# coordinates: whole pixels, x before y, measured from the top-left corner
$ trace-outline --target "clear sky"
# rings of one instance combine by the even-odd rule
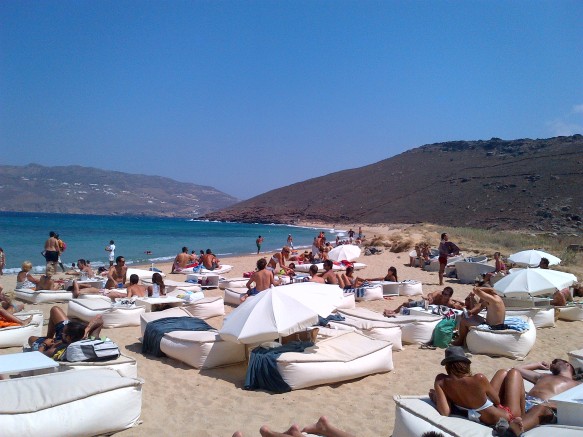
[[[157,175],[215,187],[242,200],[279,187],[348,168],[370,164],[424,144],[453,140],[537,138],[583,133],[583,1],[340,1],[215,1],[130,1],[4,0],[0,2],[0,164],[80,165],[120,171]]]

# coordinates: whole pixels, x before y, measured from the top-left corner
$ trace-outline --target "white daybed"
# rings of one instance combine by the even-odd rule
[[[439,263],[438,257],[433,257],[435,258],[430,258],[429,263],[425,263],[424,267],[424,270],[432,272],[432,271],[436,272],[439,271],[440,264]],[[448,257],[447,266],[452,265],[460,261],[464,261],[464,257],[463,254],[459,254],[459,255]]]
[[[331,321],[329,324],[330,328],[337,330],[355,330],[375,339],[387,341],[393,344],[393,351],[398,351],[403,350],[402,339],[402,331],[400,326],[382,321],[370,320],[351,316],[347,314],[340,314],[346,319],[342,321]]]
[[[156,272],[148,270],[142,269],[132,268],[128,268],[127,270],[126,277],[129,282],[130,275],[134,274],[138,275],[139,279],[142,280],[147,280],[147,279],[151,280],[153,273],[158,273],[163,277],[167,276],[164,273],[160,272]]]
[[[145,313],[140,315],[141,336],[144,335],[147,323],[164,318],[173,317],[193,317],[184,307],[174,307],[161,311]]]
[[[215,297],[207,297],[196,301],[185,306],[184,309],[193,316],[204,320],[210,318],[219,316],[223,316],[225,314],[224,301],[222,297],[217,296]]]
[[[534,324],[537,329],[544,328],[555,327],[555,307],[549,307],[545,308],[543,307],[535,307],[531,308],[510,308],[506,310],[506,317],[518,316],[520,315],[530,317],[533,321]]]
[[[123,377],[111,369],[101,369],[82,372],[62,372],[0,381],[0,429],[4,437],[39,436],[72,437],[108,434],[132,427],[138,423],[141,412],[142,392],[142,381],[138,379]],[[116,414],[111,414],[114,407]]]
[[[443,318],[438,315],[420,315],[416,314],[406,315],[400,315],[388,318],[379,313],[363,308],[357,308],[353,309],[337,309],[338,313],[362,320],[380,322],[401,327],[401,336],[403,344],[426,344],[431,340],[435,327]]]
[[[71,291],[63,290],[43,290],[21,289],[15,289],[15,298],[22,301],[33,304],[46,303],[66,302],[74,298]]]
[[[228,288],[245,288],[247,283],[249,280],[249,278],[238,277],[236,278],[225,278],[219,281],[219,289],[224,290]]]
[[[422,287],[422,283],[418,281],[410,280],[406,280],[397,282],[385,281],[372,282],[375,284],[381,284],[383,288],[383,295],[392,296],[398,295],[403,296],[419,295],[423,294]]]
[[[140,326],[140,315],[145,313],[146,309],[142,306],[133,305],[129,307],[118,306],[114,306],[110,299],[105,297],[96,297],[88,298],[84,298],[74,299],[69,302],[67,312],[68,317],[73,318],[77,318],[87,322],[97,315],[101,314],[104,328],[113,328],[131,326]]]
[[[85,370],[108,369],[116,371],[121,376],[131,378],[138,378],[137,369],[137,364],[136,360],[128,356],[121,354],[117,359],[105,361],[71,362],[59,362],[59,371],[80,370]]]
[[[209,270],[205,268],[199,269],[196,267],[190,267],[181,269],[176,273],[183,273],[187,274],[191,273],[212,274],[216,274],[218,275],[230,272],[234,267],[231,265],[221,265],[221,267],[213,270]]]
[[[44,317],[42,311],[34,310],[30,311],[24,311],[14,314],[15,317],[24,320],[32,315],[33,317],[31,321],[28,325],[22,326],[5,327],[0,329],[0,348],[15,347],[22,346],[27,343],[29,336],[41,336],[42,332]]]
[[[392,346],[389,342],[373,339],[356,332],[347,332],[343,334],[320,341],[314,346],[307,348],[303,353],[293,352],[282,353],[277,359],[277,368],[284,381],[294,390],[325,384],[329,384],[358,378],[376,373],[387,372],[393,370]]]
[[[161,340],[160,345],[160,350],[168,356],[198,369],[205,369],[234,364],[245,361],[245,345],[226,341],[221,338],[217,331],[174,331],[165,334]]]
[[[201,291],[201,287],[196,284],[188,282],[175,281],[167,279],[164,282],[166,289],[166,294],[181,290],[186,291],[197,292]],[[140,279],[143,284],[150,285],[152,284],[152,278],[148,278],[144,279]]]
[[[475,283],[477,277],[481,278],[481,276],[487,273],[491,273],[495,271],[495,267],[486,264],[481,262],[472,262],[464,260],[455,263],[456,276],[461,283],[467,284],[471,284]]]
[[[522,333],[518,331],[510,329],[504,330],[494,330],[486,329],[475,326],[470,328],[466,338],[466,344],[469,351],[474,354],[482,354],[494,356],[503,356],[519,360],[523,360],[528,354],[536,342],[536,328],[532,319],[525,316],[516,316],[528,322],[529,326],[528,330]]]
[[[245,287],[234,287],[232,288],[228,288],[224,289],[224,303],[235,306],[239,306],[241,303],[241,297],[247,293],[248,289]]]
[[[435,431],[442,434],[446,437],[492,437],[493,428],[469,420],[459,416],[441,416],[427,396],[397,396],[392,397],[396,404],[395,424],[393,431],[393,437],[418,437],[429,431]],[[544,425],[531,430],[521,435],[528,437],[547,437],[551,436],[572,437],[580,437],[583,433],[583,428],[557,425]]]

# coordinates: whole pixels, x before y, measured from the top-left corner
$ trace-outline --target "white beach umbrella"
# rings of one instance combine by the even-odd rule
[[[339,305],[342,299],[342,290],[337,286],[313,283],[299,283],[269,289],[249,298],[227,316],[219,333],[223,339],[238,343],[249,344],[269,341],[301,331],[318,323],[318,316],[326,317]]]
[[[546,269],[531,268],[516,271],[504,277],[494,284],[494,288],[497,293],[505,297],[529,297],[553,294],[556,290],[560,290],[569,287],[574,284],[577,280],[576,276],[569,273]]]
[[[359,257],[361,253],[361,249],[356,245],[344,244],[336,247],[330,251],[328,256],[331,260],[335,261],[339,261],[344,260],[353,261]]]
[[[547,253],[543,251],[533,249],[531,250],[526,250],[515,253],[509,256],[508,260],[514,263],[519,264],[525,266],[534,267],[538,267],[540,262],[541,258],[547,258],[549,261],[549,265],[556,265],[560,264],[561,260],[557,257],[553,255]]]

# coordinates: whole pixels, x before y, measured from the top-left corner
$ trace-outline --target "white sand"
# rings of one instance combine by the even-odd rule
[[[146,381],[143,390],[142,425],[118,434],[126,436],[190,435],[199,437],[231,436],[234,431],[241,430],[245,436],[257,436],[260,426],[267,423],[275,430],[285,430],[294,422],[302,426],[317,420],[320,415],[326,415],[338,426],[359,436],[387,436],[392,434],[395,410],[393,395],[425,395],[432,386],[435,375],[442,371],[443,350],[425,350],[416,345],[405,346],[405,350],[394,353],[395,371],[334,385],[301,390],[283,394],[248,391],[242,389],[245,373],[244,365],[201,371],[193,369],[171,359],[145,357],[140,353],[141,347],[137,340],[139,327],[104,329],[103,333],[117,342],[123,353],[135,358],[138,363],[138,375]],[[568,351],[581,348],[583,343],[578,332],[581,328],[579,322],[558,321],[556,328],[537,330],[537,343],[525,361],[547,360],[557,357],[565,358]],[[408,266],[408,253],[395,254],[385,251],[380,255],[362,257],[357,261],[366,263],[369,267],[357,274],[368,277],[383,276],[389,266],[396,266],[400,280],[409,279],[422,281],[424,293],[439,290],[437,273],[430,273]],[[507,358],[493,358],[486,356],[473,356],[473,372],[481,372],[491,377],[497,369],[512,366],[517,362]],[[226,277],[238,277],[255,267],[256,256],[225,258],[224,263],[231,264],[235,267]],[[381,312],[386,308],[394,308],[407,299],[399,296],[393,300],[366,302],[356,305]],[[471,289],[470,285],[459,284],[454,280],[446,279],[445,284],[454,287],[454,298],[463,299]],[[4,276],[0,279],[4,289],[14,289],[16,276]],[[367,235],[387,233],[387,226],[363,229]],[[51,304],[26,307],[43,310],[47,318]],[[214,327],[221,327],[222,317],[207,320]],[[218,289],[205,291],[206,296],[222,295],[222,291]],[[0,349],[0,354],[19,352],[19,348]],[[167,277],[180,282],[186,275],[174,274]],[[168,274],[170,264],[157,266]],[[122,406],[112,406],[112,414]],[[226,306],[227,313],[234,308]],[[60,304],[65,310],[67,304]]]

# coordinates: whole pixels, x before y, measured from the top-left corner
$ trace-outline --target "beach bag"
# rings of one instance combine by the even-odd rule
[[[445,318],[440,321],[436,326],[433,332],[432,342],[433,346],[445,349],[447,348],[452,340],[454,330],[456,326],[456,322],[455,317],[451,318]]]
[[[120,352],[118,346],[112,341],[108,339],[104,340],[98,339],[85,339],[70,344],[67,348],[65,361],[71,362],[90,361],[100,361],[116,359],[120,356]]]

